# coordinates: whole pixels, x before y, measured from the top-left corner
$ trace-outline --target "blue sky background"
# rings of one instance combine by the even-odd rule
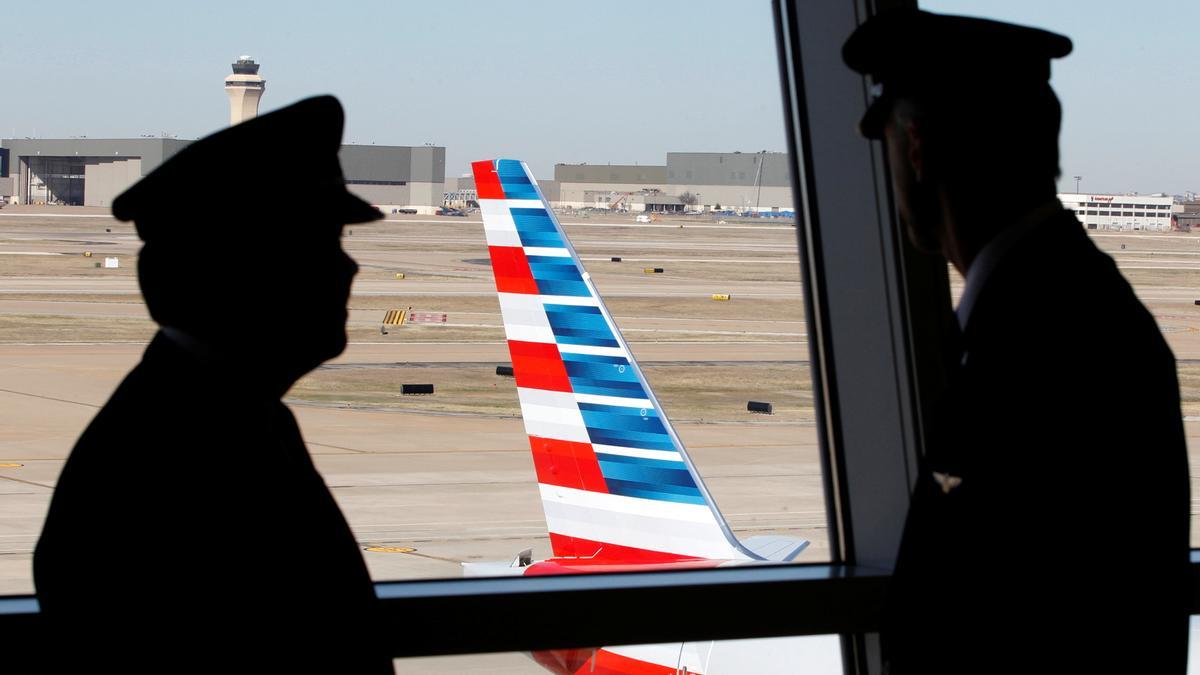
[[[528,160],[538,176],[550,176],[554,162],[662,164],[668,151],[785,150],[769,2],[624,2],[358,2],[344,6],[326,2],[83,2],[65,0],[49,4],[17,3],[5,9],[6,40],[0,41],[0,135],[119,137],[165,133],[193,139],[226,125],[229,107],[220,82],[239,53],[256,57],[268,82],[264,112],[311,94],[334,93],[348,109],[346,142],[447,146],[448,176],[466,171],[470,160],[504,155]],[[1130,6],[1114,2],[946,1],[925,3],[928,8],[1030,23],[1067,33],[1075,40],[1076,53],[1056,65],[1054,83],[1064,103],[1063,168],[1065,178],[1082,174],[1084,191],[1200,191],[1200,162],[1194,121],[1200,95],[1192,27],[1200,24],[1200,4],[1151,0]]]

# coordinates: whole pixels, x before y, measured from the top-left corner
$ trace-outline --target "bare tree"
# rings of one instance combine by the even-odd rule
[[[685,191],[685,192],[679,195],[678,198],[682,204],[689,206],[695,205],[698,201],[696,196],[689,192]]]

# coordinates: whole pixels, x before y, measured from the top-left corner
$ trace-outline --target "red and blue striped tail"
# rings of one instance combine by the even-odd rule
[[[554,555],[610,564],[638,564],[710,560],[763,560],[739,543],[728,528],[554,214],[523,161],[500,159],[473,162],[474,177],[526,431],[528,435]]]

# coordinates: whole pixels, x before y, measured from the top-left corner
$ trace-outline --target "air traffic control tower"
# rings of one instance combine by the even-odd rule
[[[233,74],[225,77],[225,89],[229,95],[231,108],[230,115],[230,126],[234,125],[257,116],[259,102],[265,90],[265,80],[258,75],[259,65],[249,56],[240,56],[236,62],[232,64]]]

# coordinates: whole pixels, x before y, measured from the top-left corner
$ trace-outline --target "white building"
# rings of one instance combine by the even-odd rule
[[[1173,200],[1172,196],[1111,195],[1064,193],[1057,196],[1066,208],[1073,211],[1085,228],[1090,230],[1145,231],[1170,231]]]

